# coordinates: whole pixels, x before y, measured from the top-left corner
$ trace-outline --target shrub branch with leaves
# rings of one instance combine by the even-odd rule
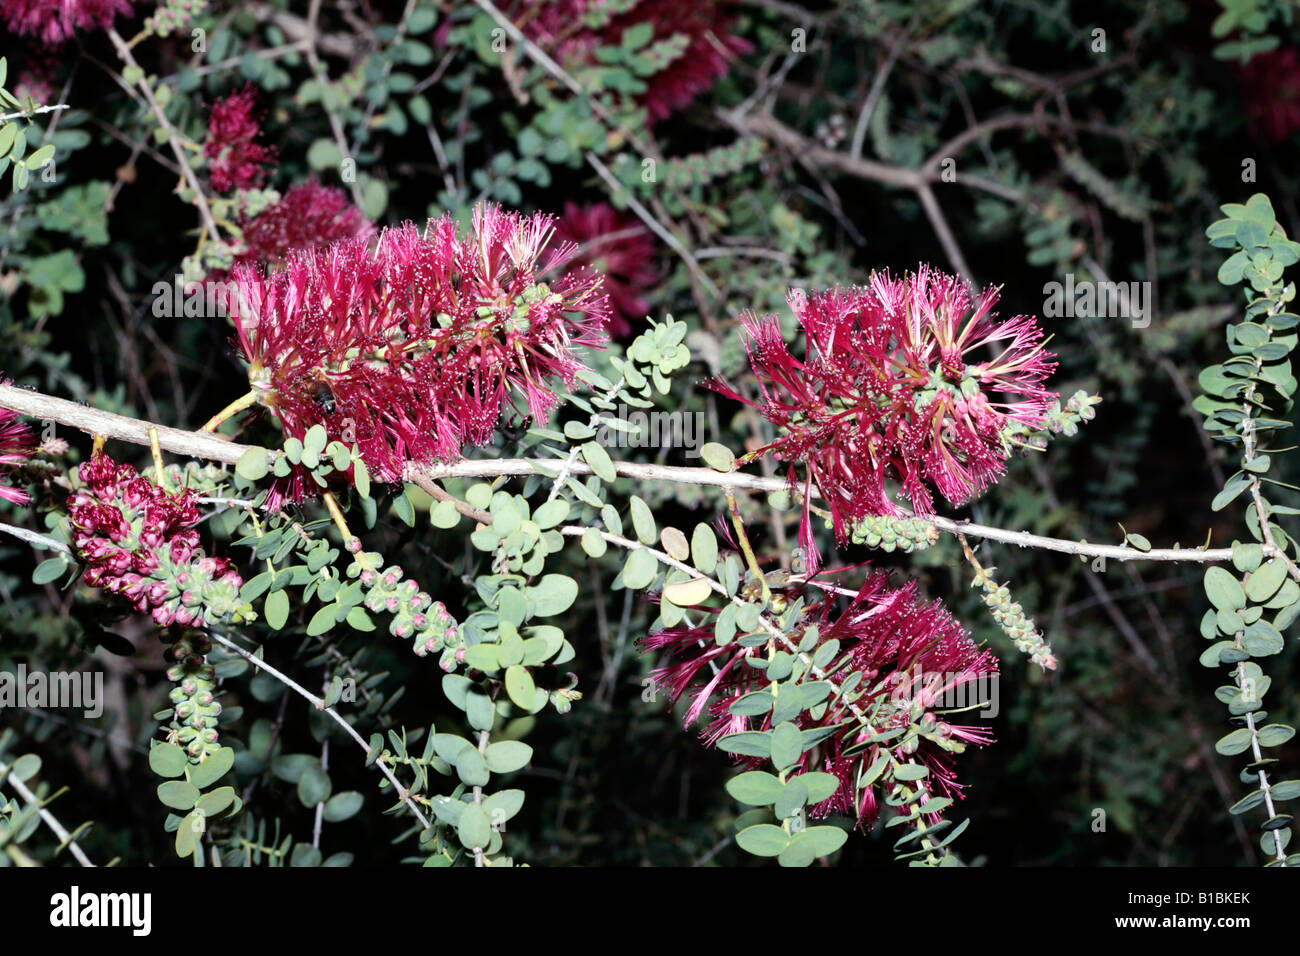
[[[0,0],[0,20],[27,45],[0,60],[0,528],[25,582],[0,569],[15,646],[0,654],[81,667],[99,650],[163,661],[157,680],[130,666],[140,748],[174,858],[194,865],[349,865],[353,825],[376,831],[424,866],[509,866],[546,857],[548,845],[580,861],[595,814],[564,828],[585,763],[626,753],[642,763],[673,746],[624,725],[617,700],[636,660],[644,702],[663,698],[712,754],[691,760],[736,772],[712,791],[726,801],[727,844],[788,867],[855,853],[854,832],[888,841],[895,859],[916,866],[954,866],[982,816],[957,812],[982,783],[973,763],[1012,764],[976,712],[1000,680],[1022,691],[1011,737],[1026,712],[1050,722],[1065,710],[1044,692],[1103,682],[1093,653],[1054,606],[1028,550],[1079,556],[1077,573],[1151,677],[1162,669],[1100,578],[1107,561],[1204,573],[1201,663],[1228,673],[1216,694],[1235,726],[1213,748],[1244,756],[1244,797],[1211,770],[1227,818],[1263,811],[1259,844],[1269,865],[1289,865],[1292,817],[1279,807],[1300,794],[1279,749],[1295,735],[1266,714],[1265,694],[1284,712],[1296,702],[1283,669],[1284,634],[1300,612],[1300,544],[1281,435],[1292,423],[1298,317],[1285,270],[1300,261],[1271,201],[1258,193],[1208,227],[1209,246],[1229,251],[1217,279],[1242,293],[1243,318],[1226,326],[1228,358],[1205,369],[1197,396],[1160,337],[1215,325],[1195,310],[1171,315],[1136,360],[1114,331],[1053,329],[1021,304],[1037,295],[1009,266],[997,288],[972,277],[1005,263],[994,253],[977,260],[961,244],[976,231],[983,243],[1012,236],[1029,266],[1097,278],[1123,266],[1131,244],[1136,273],[1154,285],[1175,271],[1194,301],[1214,298],[1196,278],[1214,253],[1178,234],[1210,189],[1193,147],[1210,105],[1188,88],[1193,68],[1148,63],[1159,29],[1187,14],[1120,5],[1136,23],[1117,52],[1062,14],[1047,24],[970,5],[409,1],[393,24],[378,5],[291,4],[256,13],[192,0],[146,9],[130,2],[63,2],[55,16],[26,0]],[[1246,531],[1230,547],[1159,547],[1122,525],[1119,545],[1077,537],[1085,498],[1097,514],[1122,508],[1152,420],[1108,425],[1088,443],[1072,440],[1103,408],[1143,409],[1133,391],[1144,361],[1202,418],[1197,434],[1211,475],[1221,469],[1211,438],[1231,449],[1236,465],[1207,510],[1241,509]],[[27,864],[123,846],[56,817],[33,714],[0,736],[0,863]],[[1281,93],[1265,103],[1259,71],[1295,65],[1274,34],[1286,4],[1230,3],[1204,29],[1215,58],[1241,61],[1250,123],[1276,142],[1300,127]],[[104,385],[105,367],[94,340],[89,357],[59,351],[53,325],[90,283],[117,305],[111,326],[126,386]],[[166,248],[150,247],[107,217],[146,165],[163,170]],[[1078,48],[1095,59],[1064,75],[1040,75],[989,52],[986,39],[1004,28]],[[111,177],[66,183],[94,136],[127,152]],[[1129,466],[1058,491],[1056,478],[1099,446]],[[94,70],[116,98],[72,109],[77,69]],[[947,263],[899,271],[921,223]],[[712,440],[693,443],[647,423],[706,419]],[[1151,607],[1172,674],[1177,640]],[[869,195],[847,206],[832,180],[845,177]],[[55,435],[54,425],[91,437],[89,455]],[[173,398],[149,387],[165,368]],[[227,349],[234,387],[211,352]]]

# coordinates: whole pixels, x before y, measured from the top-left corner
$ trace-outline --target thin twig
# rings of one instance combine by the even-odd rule
[[[41,819],[60,840],[61,844],[66,845],[82,867],[94,868],[95,864],[91,861],[68,831],[41,802],[33,791],[28,788],[25,783],[9,772],[13,767],[0,762],[0,778],[13,787],[28,804],[35,806]]]
[[[207,236],[214,240],[218,235],[218,230],[205,195],[196,175],[181,147],[179,134],[158,103],[143,71],[139,66],[126,42],[115,30],[110,28],[107,33],[122,62],[128,66],[141,69],[142,75],[135,85],[144,97],[156,119],[168,136],[168,141],[180,168],[180,172],[194,194],[193,203],[199,211]]]
[[[371,750],[369,743],[333,708],[324,706],[324,701],[263,660],[216,631],[211,631],[211,638],[255,667],[265,672],[308,701],[316,708],[325,712],[341,726],[357,743],[368,756]],[[422,827],[427,829],[431,824],[411,798],[409,790],[405,788],[382,760],[375,760],[376,764],[393,786],[400,799],[408,808]]]
[[[232,464],[257,447],[230,442],[212,434],[168,428],[13,386],[0,385],[0,407],[67,425],[91,434],[148,446],[150,428],[156,428],[160,446],[168,451],[196,458]],[[919,516],[943,531],[1079,556],[1100,557],[1117,561],[1144,560],[1210,564],[1232,560],[1232,548],[1184,548],[1140,550],[1126,545],[1107,545],[1049,537],[940,516]],[[790,489],[786,479],[736,472],[720,473],[710,468],[616,461],[613,468],[621,477],[769,493]],[[480,459],[433,465],[408,464],[406,477],[415,483],[417,476],[426,479],[519,476],[538,474],[537,466],[552,467],[555,459]],[[574,474],[592,474],[589,464],[576,460],[569,470]],[[275,450],[263,449],[270,465],[281,453]],[[1270,556],[1283,554],[1278,547],[1265,545],[1265,553]],[[809,489],[811,495],[820,495],[815,486]]]
[[[589,151],[586,155],[587,161],[613,191],[620,194],[637,216],[681,258],[697,281],[707,289],[716,299],[721,297],[719,289],[703,271],[693,255],[677,237],[669,230],[642,204],[624,186],[595,154]]]

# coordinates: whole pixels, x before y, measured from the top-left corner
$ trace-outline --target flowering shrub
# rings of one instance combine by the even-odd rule
[[[822,864],[1215,864],[1238,859],[1293,867],[1295,662],[1285,638],[1300,612],[1299,481],[1284,432],[1293,425],[1295,314],[1294,58],[1280,7],[1115,1],[1046,16],[1025,6],[558,0],[261,5],[0,0],[0,20],[13,35],[0,69],[0,598],[0,862],[221,865]],[[10,706],[5,680],[20,671],[106,677],[102,709]],[[1226,674],[1210,695],[1193,663]]]
[[[132,0],[39,0],[5,0],[0,6],[0,14],[6,22],[9,30],[18,35],[32,37],[47,45],[62,44],[79,31],[105,30],[111,28],[117,17],[130,15],[132,11]]]
[[[791,355],[775,318],[744,317],[747,347],[761,390],[760,412],[778,429],[779,437],[762,449],[785,461],[806,463],[807,476],[827,499],[839,540],[847,540],[850,527],[869,516],[905,514],[886,491],[886,479],[896,480],[917,514],[934,513],[930,483],[953,504],[961,505],[983,493],[999,476],[1022,431],[1043,429],[1049,405],[1059,398],[1042,384],[1055,365],[1042,349],[1043,334],[1031,317],[1020,316],[998,323],[994,317],[997,290],[987,289],[975,303],[960,279],[925,268],[898,280],[883,274],[873,275],[868,287],[792,296],[790,304],[807,339],[805,361]],[[996,357],[982,362],[973,361],[988,346]],[[800,538],[812,542],[806,524]]]
[[[561,0],[550,4],[516,3],[523,30],[567,67],[579,68],[600,62],[598,50],[628,45],[628,37],[635,35],[643,47],[636,84],[638,100],[644,105],[652,120],[661,120],[682,109],[728,71],[730,58],[750,50],[750,43],[729,33],[730,17],[722,4],[712,0],[693,2],[689,0],[634,0],[628,3],[601,3],[588,0]]]
[[[608,297],[611,310],[607,328],[612,338],[623,339],[648,315],[649,307],[643,294],[655,283],[654,244],[648,229],[626,214],[621,214],[606,202],[583,206],[570,202],[565,204],[563,214],[556,224],[552,242],[571,243],[578,248],[567,268],[573,271],[591,269],[603,277],[603,290]]]
[[[16,470],[22,467],[30,455],[35,445],[34,438],[29,428],[12,412],[5,410],[0,412],[0,498],[19,505],[26,504],[29,500],[29,495],[15,484],[13,477]]]
[[[314,179],[291,187],[279,201],[241,223],[241,232],[246,248],[234,256],[234,264],[281,264],[294,250],[323,249],[342,240],[357,237],[366,238],[374,228],[349,201],[342,190],[323,186]]]
[[[818,669],[830,673],[844,669],[861,676],[852,702],[843,697],[823,707],[832,685],[817,681],[798,684],[801,705],[817,705],[791,713],[800,734],[812,734],[820,741],[820,759],[805,749],[786,770],[806,779],[810,771],[824,771],[835,777],[834,792],[807,797],[810,817],[823,818],[832,813],[849,813],[866,827],[875,822],[883,795],[914,784],[913,769],[923,765],[932,791],[920,811],[933,822],[960,790],[950,758],[968,743],[987,744],[993,740],[986,728],[951,724],[933,712],[946,695],[999,670],[993,654],[978,647],[941,605],[919,601],[914,584],[891,590],[880,573],[864,583],[841,613],[832,594],[808,606],[799,622],[813,630],[814,638],[804,650],[817,657],[822,648],[830,648],[833,656]],[[648,651],[664,650],[681,660],[651,673],[673,698],[683,695],[708,664],[712,678],[694,690],[685,718],[691,724],[707,709],[713,719],[703,734],[710,744],[726,741],[728,750],[747,756],[747,733],[773,731],[781,702],[769,693],[776,670],[786,673],[789,655],[768,655],[761,644],[714,643],[714,626],[677,627],[651,634],[643,641]],[[919,728],[897,759],[882,742],[916,722]],[[732,792],[743,802],[754,803],[735,790],[758,782],[777,791],[774,779],[740,776]],[[761,757],[741,757],[753,769],[763,765]]]
[[[274,152],[256,141],[262,131],[255,113],[256,108],[255,95],[251,87],[245,88],[215,103],[210,112],[206,139],[203,151],[208,160],[209,176],[212,188],[217,192],[259,187],[269,173],[267,167],[274,164]]]
[[[247,266],[236,268],[237,293],[233,317],[255,398],[279,417],[287,436],[300,439],[314,423],[357,445],[370,470],[383,482],[401,478],[409,465],[456,459],[462,445],[487,443],[507,402],[522,399],[524,412],[543,422],[561,399],[550,384],[554,379],[571,386],[584,367],[573,348],[600,343],[608,309],[595,272],[579,270],[546,283],[545,274],[562,266],[574,248],[565,244],[544,252],[552,222],[545,216],[522,217],[491,206],[476,209],[472,230],[463,237],[449,218],[430,223],[423,233],[411,224],[381,234],[373,251],[357,238],[323,250],[291,253],[282,271],[266,274]]]

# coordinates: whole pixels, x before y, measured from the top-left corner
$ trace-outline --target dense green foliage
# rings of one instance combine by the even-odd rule
[[[174,864],[193,847],[195,817],[221,821],[206,834],[231,863],[418,862],[488,845],[490,826],[504,818],[505,856],[533,864],[754,864],[733,837],[744,804],[774,805],[777,823],[748,839],[776,857],[809,795],[784,806],[771,774],[742,783],[726,753],[704,747],[649,677],[662,662],[636,642],[673,613],[645,595],[689,579],[600,538],[553,530],[584,523],[674,554],[675,528],[691,566],[746,599],[743,555],[706,541],[731,518],[720,487],[616,476],[611,459],[722,471],[775,436],[761,414],[697,383],[714,376],[756,399],[740,316],[774,313],[793,342],[797,322],[786,292],[862,284],[874,268],[900,274],[924,262],[1001,290],[1000,314],[1040,316],[1059,364],[1050,388],[1075,399],[1047,450],[1014,457],[996,488],[955,514],[992,527],[1135,548],[1235,547],[1229,586],[1196,561],[1121,562],[967,539],[988,576],[977,581],[958,537],[890,523],[836,549],[833,532],[813,522],[827,565],[875,564],[937,599],[1002,661],[994,744],[961,755],[958,855],[967,863],[1091,866],[1263,863],[1281,849],[1226,755],[1224,704],[1243,721],[1253,712],[1201,665],[1207,637],[1234,639],[1214,611],[1293,607],[1261,575],[1245,497],[1215,500],[1267,471],[1273,514],[1289,516],[1300,474],[1293,457],[1211,440],[1240,420],[1204,417],[1241,398],[1223,365],[1244,346],[1294,344],[1285,317],[1300,216],[1294,175],[1300,66],[1281,54],[1294,38],[1289,4],[1223,5],[1145,0],[1068,3],[843,0],[823,10],[775,0],[730,4],[712,36],[739,39],[690,104],[653,117],[645,93],[684,56],[670,17],[649,0],[617,3],[618,38],[591,13],[595,47],[582,57],[520,39],[533,3],[301,3],[167,5],[163,8],[69,39],[56,61],[30,38],[0,32],[7,64],[0,143],[0,371],[21,386],[162,426],[195,429],[250,387],[227,316],[159,309],[158,284],[221,275],[261,240],[248,224],[313,176],[378,227],[446,215],[464,226],[484,199],[529,213],[608,203],[614,216],[577,239],[653,322],[634,314],[545,427],[510,414],[471,459],[557,457],[554,469],[498,481],[451,477],[440,486],[478,513],[467,518],[414,483],[368,481],[353,448],[320,430],[287,439],[270,415],[221,426],[242,443],[286,451],[278,466],[257,453],[234,469],[171,471],[209,498],[253,499],[293,463],[341,493],[362,548],[350,553],[317,501],[262,517],[242,507],[205,507],[204,538],[240,567],[245,586],[213,636],[238,642],[354,721],[369,756],[329,716],[225,646],[171,633],[79,580],[73,563],[0,535],[0,670],[102,670],[108,703],[101,719],[70,711],[0,708],[0,765],[17,759],[39,794],[68,788],[50,807],[98,862]],[[51,418],[29,472],[30,505],[0,504],[0,521],[68,541],[68,473],[91,455],[89,437]],[[212,105],[248,85],[275,169],[234,191],[213,189],[203,151]],[[404,578],[438,599],[460,627],[490,635],[459,676],[388,630]],[[601,414],[622,405],[703,417],[707,449],[596,442]],[[734,497],[760,566],[793,570],[801,503],[782,492]],[[218,682],[223,766],[155,746],[180,697],[196,700]],[[1300,671],[1285,609],[1264,634],[1272,727],[1300,712]],[[1050,283],[1137,282],[1145,307],[1101,318],[1055,308]],[[883,824],[843,843],[849,817],[834,817],[816,837],[816,854],[845,865],[890,863],[899,832]],[[397,802],[374,761],[431,795],[478,786],[487,801],[425,804],[437,835],[387,810]],[[1278,373],[1256,411],[1287,443],[1294,378]],[[1007,627],[1038,628],[1061,663],[1046,672],[1018,651]],[[49,863],[59,840],[27,818],[20,852]],[[1281,781],[1300,775],[1294,738],[1274,730]],[[774,755],[775,735],[746,756],[772,757],[782,785],[798,754]],[[152,474],[147,450],[113,441],[111,454]],[[590,480],[555,479],[565,460],[588,463]],[[1262,315],[1258,343],[1223,328]],[[783,464],[760,457],[747,472],[784,478]],[[1239,685],[1256,665],[1219,653]],[[183,671],[198,654],[215,672]],[[766,602],[764,622],[792,611]]]

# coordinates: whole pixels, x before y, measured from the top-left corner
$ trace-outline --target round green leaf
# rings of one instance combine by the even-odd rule
[[[290,606],[287,593],[283,590],[276,590],[268,594],[264,603],[264,614],[267,624],[274,630],[282,629],[287,620]]]
[[[816,858],[813,842],[803,833],[799,833],[792,838],[787,846],[778,856],[778,863],[783,867],[790,867],[801,868],[809,866]]]
[[[1279,589],[1287,576],[1287,570],[1285,562],[1276,558],[1260,565],[1256,570],[1249,575],[1244,590],[1247,597],[1252,601],[1258,603],[1263,603],[1269,600]]]
[[[825,856],[839,849],[847,840],[848,835],[845,831],[833,826],[816,826],[805,830],[803,835],[813,842],[815,855],[819,857]]]
[[[300,802],[307,807],[312,807],[329,799],[332,791],[332,784],[327,774],[323,771],[318,763],[314,763],[303,768],[302,773],[298,781],[297,792]]]
[[[580,538],[582,549],[592,558],[600,558],[606,553],[608,546],[599,529],[595,527],[587,527]]]
[[[364,803],[364,798],[362,794],[356,791],[346,791],[333,795],[325,804],[322,815],[324,819],[330,822],[340,822],[350,818],[360,811]]]
[[[703,574],[710,575],[714,572],[717,560],[718,548],[716,536],[711,528],[706,524],[701,523],[696,525],[692,535],[691,546],[692,563]]]
[[[1251,734],[1249,730],[1242,728],[1233,731],[1218,740],[1215,745],[1216,752],[1226,756],[1232,756],[1243,752],[1251,746]]]
[[[492,835],[491,823],[487,814],[480,805],[472,804],[467,804],[460,813],[457,828],[457,834],[462,845],[468,849],[480,848],[486,846],[490,840]]]
[[[180,777],[189,763],[188,758],[183,749],[175,744],[168,742],[155,744],[149,751],[149,762],[151,770],[159,776],[170,778]]]
[[[780,796],[784,787],[779,779],[772,774],[761,771],[748,771],[728,780],[725,786],[728,793],[739,802],[757,807],[772,805]]]
[[[617,480],[617,473],[609,454],[599,443],[593,441],[584,443],[581,447],[581,455],[591,467],[593,471],[602,481],[611,482]]]
[[[245,452],[238,460],[235,467],[239,475],[250,481],[258,481],[265,477],[268,471],[268,458],[265,449],[254,447]]]
[[[653,515],[649,507],[644,500],[636,495],[630,497],[630,510],[635,534],[642,544],[651,546],[657,543],[657,529]]]
[[[570,502],[565,499],[557,498],[540,505],[533,514],[533,521],[543,530],[551,528],[569,519],[571,508]]]
[[[236,803],[239,799],[233,787],[225,786],[204,794],[198,801],[196,805],[196,810],[202,813],[206,818],[211,818],[223,812]]]
[[[227,773],[233,767],[235,755],[234,749],[229,747],[222,747],[211,754],[201,763],[191,768],[188,777],[191,783],[204,791]]]
[[[173,809],[181,811],[189,811],[201,797],[201,791],[188,781],[180,780],[170,780],[157,786],[157,794],[160,801],[165,805]]]
[[[1261,545],[1256,543],[1243,543],[1237,542],[1232,545],[1232,558],[1234,566],[1243,573],[1255,571],[1261,563],[1263,554]]]
[[[1242,608],[1246,600],[1244,590],[1236,578],[1222,567],[1214,566],[1207,569],[1204,576],[1204,589],[1210,601],[1216,608],[1234,610]]]
[[[797,726],[789,721],[780,724],[772,731],[771,742],[771,759],[774,766],[778,771],[782,771],[793,765],[803,751],[801,735]]]
[[[739,846],[746,851],[756,856],[767,857],[778,856],[790,842],[789,836],[781,827],[770,824],[760,824],[746,828],[738,833],[736,839]]]
[[[31,579],[33,584],[43,585],[54,581],[61,577],[68,566],[63,557],[54,557],[41,562],[33,571]]]
[[[832,774],[818,771],[802,773],[797,779],[803,780],[808,789],[808,804],[813,805],[823,802],[831,797],[839,787],[840,780]]]
[[[638,548],[631,551],[625,563],[622,575],[624,587],[634,590],[640,590],[650,585],[654,580],[658,571],[658,565],[656,559],[645,549]]]
[[[536,693],[535,683],[528,669],[520,664],[516,664],[507,668],[505,675],[505,684],[507,692],[512,702],[526,711],[532,711]]]
[[[735,457],[732,451],[726,446],[716,442],[709,442],[704,444],[700,450],[700,456],[708,466],[714,470],[725,473],[734,471]]]
[[[1278,801],[1285,801],[1300,797],[1300,780],[1290,780],[1288,781],[1280,781],[1271,785],[1270,789],[1274,799]]]
[[[768,758],[771,753],[770,732],[762,731],[744,731],[722,737],[718,742],[717,746],[724,751],[738,755]]]
[[[514,772],[525,767],[532,757],[533,751],[531,746],[519,741],[508,740],[489,744],[484,756],[488,768],[491,772],[500,774]]]
[[[488,783],[490,776],[489,770],[483,757],[474,747],[465,747],[458,754],[455,761],[455,768],[460,779],[467,786],[482,786]]]
[[[560,614],[569,609],[575,601],[578,591],[578,584],[573,578],[563,574],[545,574],[537,582],[526,589],[526,595],[533,609],[533,615],[542,617]]]
[[[459,522],[461,515],[451,500],[443,500],[434,504],[430,511],[430,521],[433,526],[442,529],[449,529],[455,527]]]
[[[1295,734],[1295,729],[1285,724],[1275,723],[1258,728],[1257,734],[1260,745],[1266,747],[1278,746],[1290,740]]]

